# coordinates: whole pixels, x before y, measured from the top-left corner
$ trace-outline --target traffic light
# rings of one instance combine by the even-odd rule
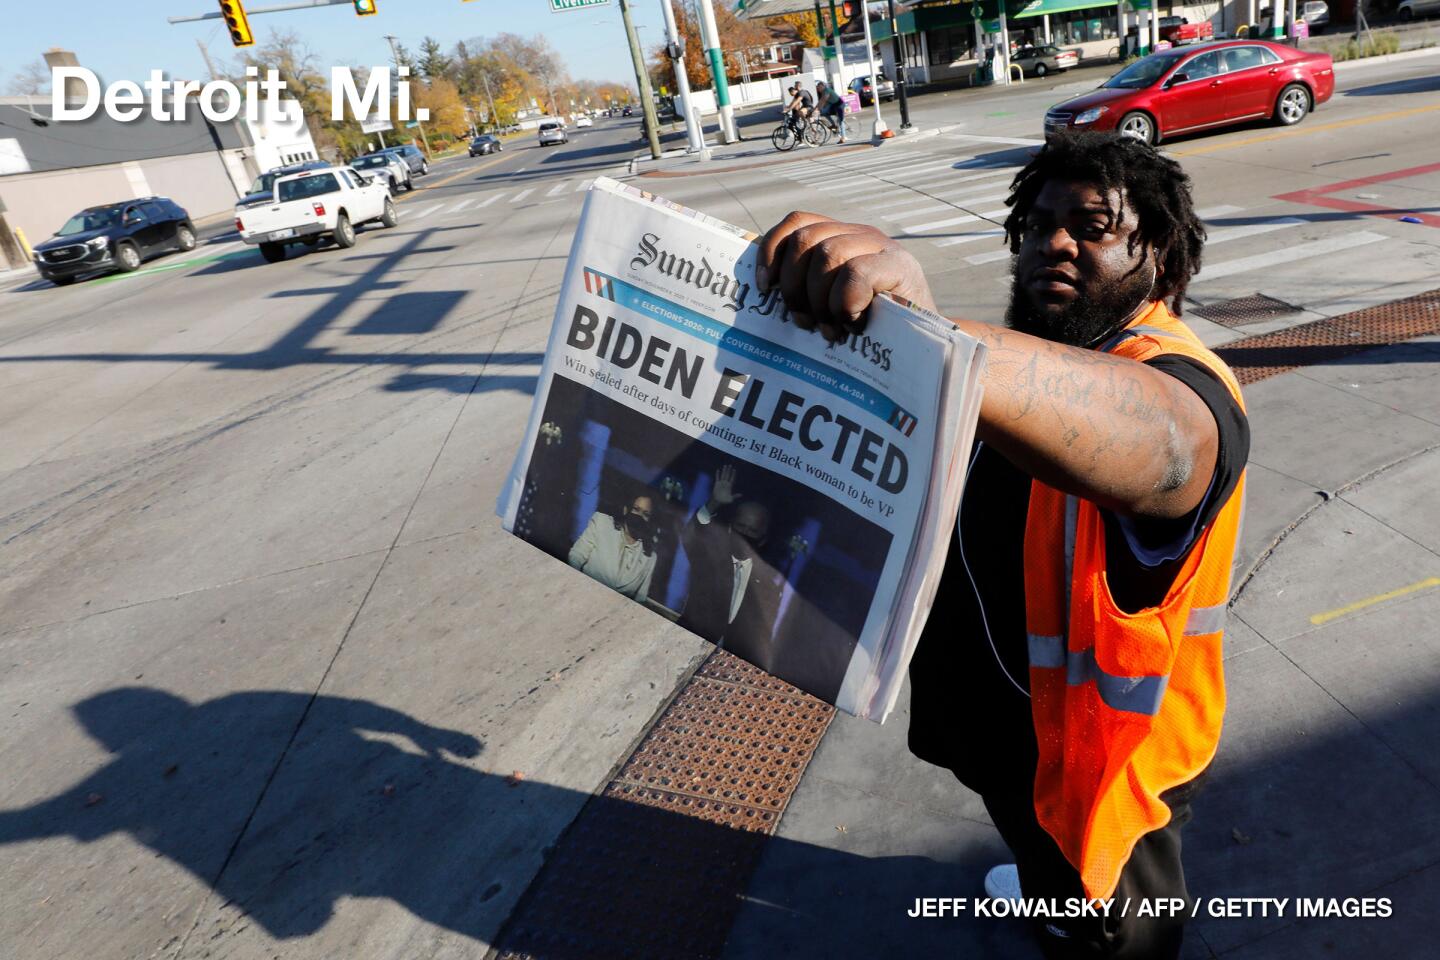
[[[254,44],[254,37],[248,22],[248,18],[241,0],[220,0],[219,4],[221,16],[226,23],[232,42],[235,47],[249,46]]]
[[[378,13],[378,5],[377,0],[353,0],[354,9],[358,16],[364,16],[373,15]]]

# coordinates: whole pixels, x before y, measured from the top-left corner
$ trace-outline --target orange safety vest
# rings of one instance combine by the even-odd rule
[[[1207,529],[1200,534],[1161,605],[1129,614],[1114,603],[1106,578],[1106,540],[1101,514],[1094,504],[1033,481],[1024,538],[1026,616],[1031,700],[1039,753],[1033,798],[1038,820],[1079,873],[1088,898],[1110,897],[1133,847],[1144,834],[1168,824],[1171,814],[1160,793],[1195,778],[1210,762],[1217,750],[1225,704],[1221,646],[1234,551],[1239,535],[1245,475]],[[1230,370],[1158,301],[1152,307],[1098,349],[1141,362],[1162,354],[1178,354],[1199,362],[1221,379],[1244,410],[1239,386]]]

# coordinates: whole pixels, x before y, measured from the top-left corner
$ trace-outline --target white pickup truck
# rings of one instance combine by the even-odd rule
[[[356,225],[377,221],[387,227],[396,226],[398,218],[385,178],[370,177],[347,167],[331,166],[278,178],[273,185],[272,203],[236,208],[236,227],[245,243],[259,246],[265,261],[273,263],[285,259],[287,245],[299,242],[313,247],[325,236],[330,236],[339,247],[348,248],[356,243]]]

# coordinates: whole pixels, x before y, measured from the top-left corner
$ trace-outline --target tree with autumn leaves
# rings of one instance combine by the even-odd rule
[[[755,48],[769,47],[777,42],[769,22],[790,23],[796,30],[796,38],[808,47],[820,46],[820,41],[813,15],[807,13],[786,15],[758,20],[742,19],[728,7],[717,4],[714,8],[727,79],[735,83],[748,72],[742,58],[749,57],[748,69],[758,68],[761,58]],[[712,87],[711,69],[700,31],[700,19],[697,0],[675,0],[676,27],[684,46],[687,78],[693,90]],[[648,70],[656,89],[673,86],[673,68],[662,42],[651,49]]]

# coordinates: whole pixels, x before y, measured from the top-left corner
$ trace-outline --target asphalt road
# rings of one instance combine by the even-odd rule
[[[270,265],[219,228],[195,254],[157,259],[135,273],[58,288],[36,281],[0,294],[0,696],[8,722],[0,740],[0,903],[0,944],[27,943],[43,957],[469,957],[490,942],[560,833],[708,648],[500,533],[492,512],[522,428],[586,180],[623,173],[637,147],[638,121],[603,120],[559,148],[519,141],[495,157],[444,161],[399,200],[400,225],[363,230],[354,249],[322,248]],[[1395,205],[1440,213],[1440,86],[1433,57],[1346,71],[1337,97],[1292,131],[1253,126],[1167,145],[1192,175],[1215,241],[1191,296],[1196,305],[1262,292],[1300,307],[1303,321],[1433,287],[1440,272],[1440,230],[1387,216]],[[965,178],[1014,166],[1034,142],[1042,110],[1065,93],[1062,84],[917,98],[914,122],[945,133],[871,151],[814,151],[746,171],[638,180],[641,186],[756,230],[798,206],[883,224],[922,259],[943,308],[994,321],[1004,312],[1006,253],[986,230],[998,203]],[[1258,550],[1277,511],[1257,478],[1246,549]],[[1283,198],[1303,189],[1364,207],[1341,209]],[[1254,474],[1283,493],[1286,462],[1279,456]],[[1257,433],[1257,458],[1282,449]],[[1197,322],[1212,340],[1238,332]]]

